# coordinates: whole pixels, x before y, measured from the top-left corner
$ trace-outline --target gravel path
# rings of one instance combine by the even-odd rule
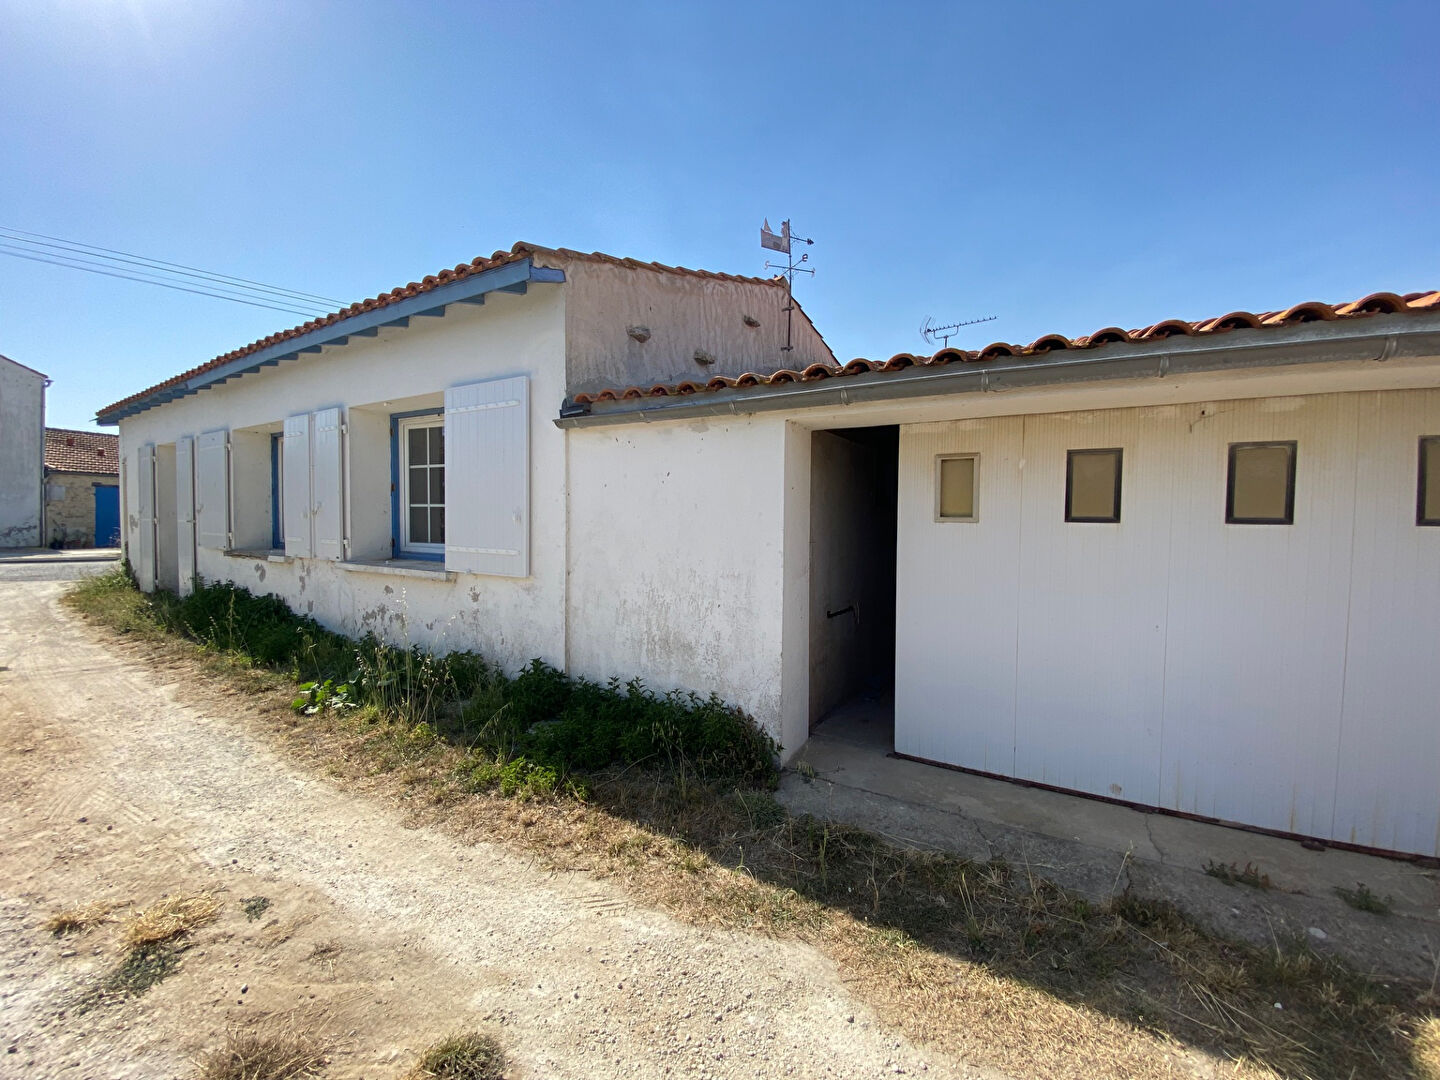
[[[633,904],[617,888],[581,875],[554,876],[493,845],[467,846],[429,829],[407,830],[395,809],[340,790],[282,758],[242,721],[180,702],[162,670],[109,651],[57,603],[66,586],[56,582],[0,583],[0,885],[0,1072],[7,1076],[148,1077],[186,1074],[186,1059],[240,1018],[313,1007],[339,1039],[329,1076],[399,1076],[415,1050],[457,1026],[494,1028],[517,1065],[515,1075],[535,1077],[779,1077],[980,1076],[894,1036],[846,991],[827,959],[809,947],[739,934],[700,930]],[[249,926],[234,910],[188,953],[180,972],[142,998],[78,1019],[66,1014],[79,990],[109,962],[104,935],[64,948],[39,928],[54,909],[100,896],[148,901],[160,893],[198,887],[274,898],[275,918]],[[324,970],[314,960],[327,941],[343,959]]]

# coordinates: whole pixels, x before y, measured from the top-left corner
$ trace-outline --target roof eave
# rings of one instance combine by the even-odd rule
[[[443,315],[446,307],[453,303],[482,304],[487,293],[499,291],[524,294],[529,284],[552,284],[565,282],[564,270],[536,265],[530,257],[479,272],[389,304],[353,315],[250,353],[209,371],[155,391],[139,399],[98,413],[95,422],[107,426],[143,411],[280,363],[297,359],[304,353],[319,353],[323,347],[346,345],[352,336],[374,337],[382,326],[407,327],[412,317]]]
[[[1166,376],[1213,371],[1271,368],[1330,362],[1380,361],[1405,357],[1440,356],[1440,314],[1374,316],[1358,324],[1312,323],[1294,327],[1229,332],[1221,342],[1192,338],[1173,338],[1153,342],[1112,344],[1005,361],[955,362],[934,366],[917,365],[899,372],[876,371],[798,382],[596,403],[583,407],[567,402],[554,424],[567,428],[837,406],[961,393],[1009,390],[1086,381]]]

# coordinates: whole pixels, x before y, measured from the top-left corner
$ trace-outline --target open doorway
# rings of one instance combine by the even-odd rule
[[[895,664],[895,620],[898,430],[896,426],[813,431],[811,453],[809,676],[810,730],[824,723],[826,734],[874,745],[887,752],[893,749],[893,695]]]

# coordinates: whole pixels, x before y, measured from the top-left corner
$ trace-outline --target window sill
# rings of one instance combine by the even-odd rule
[[[283,549],[228,549],[222,552],[226,557],[259,560],[281,563],[287,563],[293,561],[292,557],[288,556]]]
[[[452,582],[458,579],[457,572],[445,570],[443,563],[410,559],[394,559],[378,560],[354,560],[337,563],[340,569],[351,572],[373,573]]]

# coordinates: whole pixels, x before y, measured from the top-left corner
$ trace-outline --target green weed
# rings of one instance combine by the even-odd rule
[[[498,1043],[488,1035],[470,1032],[449,1036],[427,1049],[419,1061],[407,1076],[405,1080],[502,1080],[505,1063],[505,1057]]]
[[[1381,915],[1389,915],[1393,904],[1393,898],[1389,896],[1382,898],[1377,895],[1365,883],[1357,883],[1357,888],[1336,887],[1334,891],[1345,903],[1355,909]]]
[[[1253,864],[1248,861],[1242,869],[1234,863],[1224,864],[1208,860],[1203,869],[1204,873],[1221,881],[1228,885],[1243,885],[1265,891],[1269,890],[1273,887],[1270,878]]]

